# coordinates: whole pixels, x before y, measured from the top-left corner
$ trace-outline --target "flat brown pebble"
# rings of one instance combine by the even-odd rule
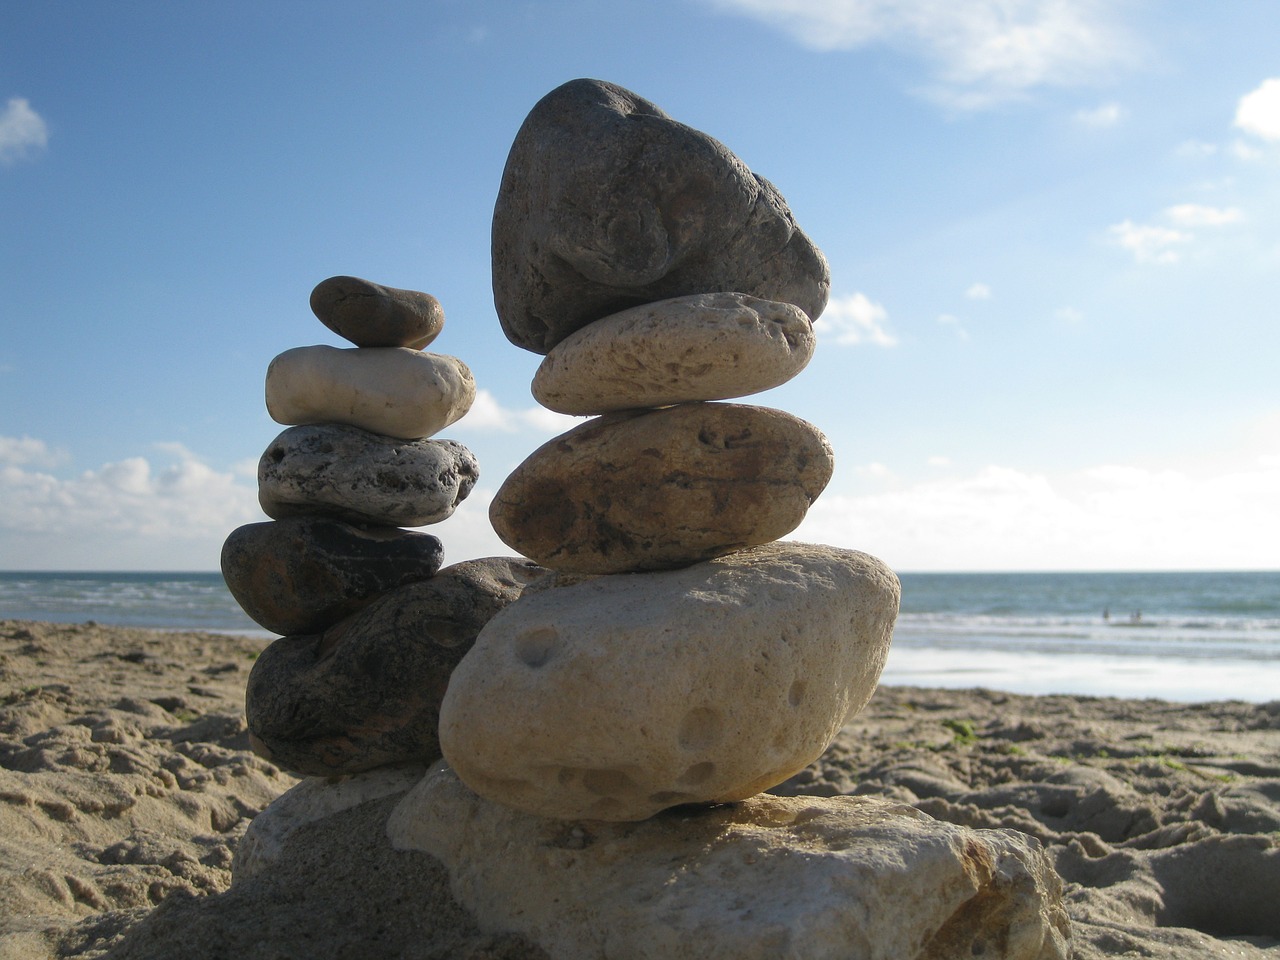
[[[359,347],[408,347],[419,350],[434,340],[442,330],[445,318],[442,306],[434,296],[420,291],[383,286],[364,279],[348,276],[335,276],[324,280],[313,289],[309,303],[314,314],[326,327]]]

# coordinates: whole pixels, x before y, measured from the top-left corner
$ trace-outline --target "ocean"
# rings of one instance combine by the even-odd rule
[[[1028,694],[1063,693],[1105,696],[1152,697],[1189,702],[1228,698],[1260,702],[1280,699],[1280,572],[1116,573],[902,574],[903,600],[883,683],[943,687],[984,687]],[[0,618],[199,630],[271,636],[239,610],[218,573],[0,573]]]

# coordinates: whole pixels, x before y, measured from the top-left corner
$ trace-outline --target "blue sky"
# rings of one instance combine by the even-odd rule
[[[466,360],[482,390],[472,413],[445,432],[480,457],[482,483],[456,516],[435,527],[450,561],[508,551],[487,528],[486,502],[508,472],[534,448],[573,422],[535,407],[527,387],[540,358],[507,343],[491,307],[488,238],[493,202],[508,148],[525,113],[552,87],[582,75],[620,83],[722,141],[777,186],[833,266],[832,305],[818,322],[819,352],[797,380],[750,401],[786,409],[818,425],[837,450],[836,476],[795,537],[868,550],[901,570],[1280,568],[1280,53],[1280,8],[1247,0],[1210,4],[1132,0],[654,0],[650,2],[123,2],[5,4],[0,56],[0,569],[214,569],[227,531],[259,518],[253,468],[278,430],[263,408],[263,376],[271,357],[295,345],[341,342],[309,314],[309,290],[328,275],[347,274],[434,293],[446,308],[446,330],[431,348]]]

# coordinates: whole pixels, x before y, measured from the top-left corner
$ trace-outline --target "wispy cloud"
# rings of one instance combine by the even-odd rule
[[[892,491],[861,496],[826,495],[818,500],[791,539],[810,540],[867,550],[898,568],[920,570],[1275,568],[1280,565],[1280,512],[1274,509],[1275,490],[1280,483],[1280,456],[1259,456],[1251,465],[1194,472],[1103,464],[1054,476],[996,464],[971,473],[916,483]]]
[[[1074,120],[1084,126],[1098,129],[1114,127],[1122,121],[1125,115],[1125,110],[1119,103],[1110,102],[1091,109],[1078,110],[1074,115]]]
[[[1127,219],[1110,227],[1109,234],[1115,242],[1132,253],[1138,262],[1172,264],[1180,259],[1179,247],[1190,242],[1194,237],[1189,233],[1166,226],[1137,224]]]
[[[756,18],[788,33],[798,42],[817,51],[851,50],[877,43],[903,49],[929,62],[934,77],[924,93],[959,109],[978,109],[1019,97],[1036,86],[1093,83],[1111,68],[1137,60],[1140,45],[1116,14],[1128,4],[1088,0],[862,0],[706,0],[720,10]]]
[[[20,437],[8,437],[0,436],[0,466],[14,466],[18,467],[29,466],[41,468],[55,468],[70,459],[66,451],[51,449],[44,441],[24,435]]]
[[[539,406],[517,409],[503,407],[492,393],[485,389],[478,389],[471,409],[462,420],[458,421],[458,428],[486,431],[512,432],[526,430],[553,435],[564,432],[583,422],[583,418],[557,413]]]
[[[969,332],[964,328],[962,320],[958,317],[954,315],[945,313],[938,316],[937,321],[940,324],[953,330],[958,338],[962,340],[969,340]]]
[[[849,296],[832,299],[815,325],[815,331],[820,338],[831,336],[836,344],[843,346],[870,344],[882,347],[891,347],[897,345],[898,339],[886,329],[887,311],[881,304],[872,301],[863,293],[857,292]]]
[[[992,296],[992,291],[989,285],[979,282],[974,282],[965,292],[965,298],[973,300],[989,300]]]
[[[1217,228],[1240,222],[1245,218],[1242,211],[1235,207],[1217,207],[1192,203],[1172,205],[1164,210],[1164,218],[1168,224],[1139,224],[1127,219],[1110,227],[1108,232],[1113,242],[1130,251],[1138,262],[1167,264],[1177,262],[1186,246],[1195,240],[1196,236],[1187,228]]]
[[[1218,208],[1204,205],[1187,203],[1169,207],[1165,212],[1170,221],[1181,226],[1194,227],[1210,226],[1208,227],[1222,226],[1238,222],[1243,219],[1242,212],[1236,207]]]
[[[1248,133],[1268,141],[1280,141],[1280,78],[1268,78],[1259,87],[1242,97],[1238,104],[1234,121],[1235,126]]]
[[[33,110],[26,99],[15,97],[9,99],[3,111],[0,111],[0,164],[8,165],[18,160],[27,158],[47,145],[48,129],[44,120]]]

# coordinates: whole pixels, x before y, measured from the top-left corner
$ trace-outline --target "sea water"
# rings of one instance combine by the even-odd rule
[[[1280,572],[1118,573],[902,574],[902,605],[883,682],[948,687],[982,686],[1022,693],[1066,693],[1161,698],[1185,701],[1234,698],[1260,702],[1280,699]]]
[[[1280,572],[1124,573],[902,574],[902,603],[883,683],[949,687],[986,687],[1021,693],[1065,693],[1116,696],[1149,696],[1184,701],[1239,699],[1260,702],[1280,699]],[[240,611],[218,573],[0,573],[0,619],[25,619],[270,635]]]

